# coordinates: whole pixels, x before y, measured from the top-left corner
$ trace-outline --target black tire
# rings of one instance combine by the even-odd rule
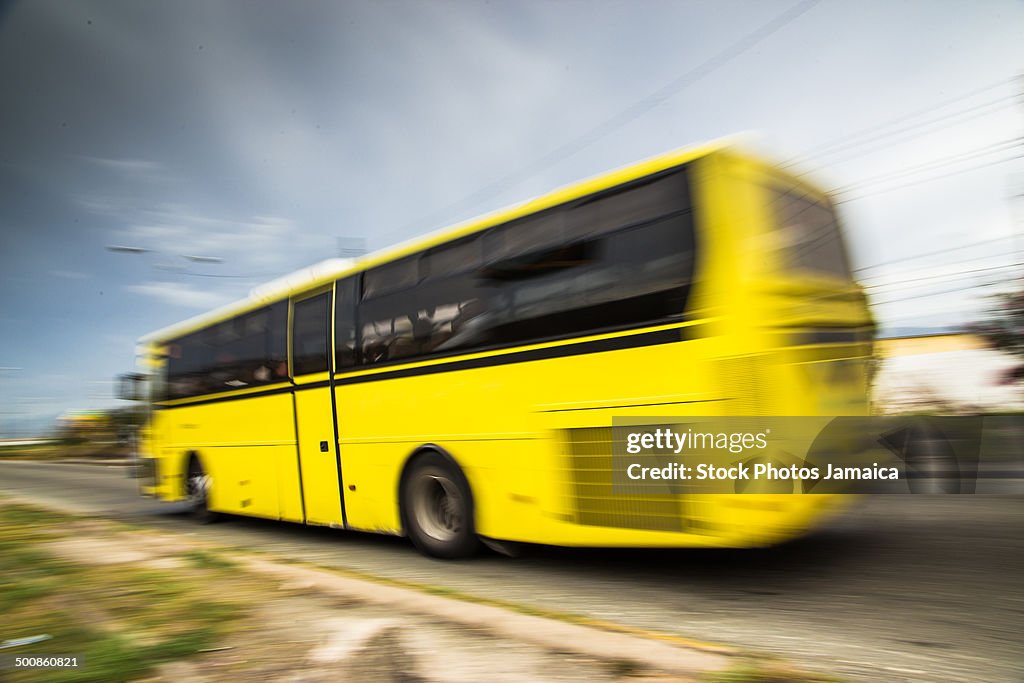
[[[438,558],[455,559],[473,556],[479,549],[480,543],[475,531],[473,499],[469,484],[459,467],[449,458],[434,450],[418,456],[407,471],[402,483],[401,496],[403,515],[407,533],[415,547],[423,554]]]
[[[210,510],[208,502],[209,489],[211,485],[211,480],[206,474],[197,456],[191,456],[187,470],[185,488],[186,500],[189,507],[189,514],[200,523],[211,523],[219,520],[219,514]]]

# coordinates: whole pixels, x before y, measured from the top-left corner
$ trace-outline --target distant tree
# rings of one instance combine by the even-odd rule
[[[143,406],[139,405],[130,405],[132,406],[111,409],[105,412],[110,423],[115,429],[136,428],[144,422],[145,414],[145,410]]]
[[[1024,286],[1015,291],[1001,293],[994,296],[995,304],[990,311],[987,319],[969,326],[968,330],[982,337],[994,348],[1014,355],[1024,360]],[[1014,368],[1005,379],[1009,382],[1024,380],[1024,363]]]

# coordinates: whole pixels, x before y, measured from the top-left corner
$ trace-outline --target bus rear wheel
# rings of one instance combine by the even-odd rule
[[[407,532],[412,542],[420,552],[430,556],[448,559],[464,558],[472,555],[479,549],[479,541],[475,533],[472,496],[468,482],[459,468],[447,458],[436,452],[428,452],[418,457],[411,466],[405,478],[402,493],[402,502]]]
[[[210,523],[216,521],[219,516],[209,508],[208,499],[211,480],[203,468],[197,457],[193,456],[190,460],[187,472],[185,486],[186,499],[190,514],[198,521],[202,523]]]

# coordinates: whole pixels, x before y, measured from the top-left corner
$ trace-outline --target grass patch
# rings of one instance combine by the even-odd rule
[[[46,544],[69,534],[67,517],[22,506],[0,505],[0,641],[49,633],[50,641],[8,650],[5,654],[72,654],[84,657],[84,668],[76,670],[6,670],[4,681],[71,683],[133,681],[150,674],[160,664],[192,655],[215,644],[244,613],[241,601],[230,602],[216,592],[224,583],[230,563],[202,550],[189,553],[189,562],[180,569],[156,570],[134,564],[92,565],[64,559],[49,553]]]
[[[64,523],[66,518],[61,515],[23,506],[6,505],[0,502],[0,615],[7,614],[22,604],[43,598],[58,590],[70,570],[66,564],[38,549],[37,545],[42,539],[54,537],[43,532],[43,528],[54,528]],[[6,627],[0,633],[8,633]]]
[[[781,667],[768,664],[754,663],[747,662],[731,668],[725,671],[709,674],[701,679],[709,683],[839,683],[839,679],[833,677],[788,670]]]
[[[42,443],[18,444],[14,445],[8,444],[0,444],[0,460],[38,460],[42,461],[57,460],[72,458],[112,458],[125,457],[130,453],[127,449],[112,443],[68,440],[50,440]]]
[[[237,563],[224,557],[217,553],[206,550],[192,550],[181,555],[188,560],[196,567],[206,569],[230,569],[238,567]]]
[[[0,496],[0,533],[10,527],[19,527],[52,526],[70,522],[75,518],[56,512],[27,506],[4,502]]]
[[[9,614],[21,605],[47,597],[60,589],[69,570],[67,566],[47,555],[31,550],[18,543],[0,542],[0,614]],[[10,624],[4,626],[4,632],[9,632]]]
[[[68,446],[57,441],[49,441],[41,443],[12,445],[8,444],[0,445],[0,459],[21,460],[54,460],[65,456]]]

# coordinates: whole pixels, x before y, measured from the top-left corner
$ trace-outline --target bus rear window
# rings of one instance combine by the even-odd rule
[[[842,237],[835,214],[828,202],[796,187],[785,188],[775,187],[770,190],[770,208],[783,244],[785,268],[819,273],[848,280],[852,278]]]

